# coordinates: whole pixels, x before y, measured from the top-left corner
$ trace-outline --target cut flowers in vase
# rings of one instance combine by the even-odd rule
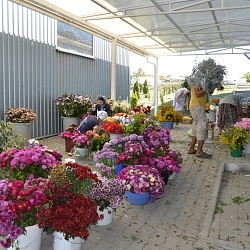
[[[151,197],[151,201],[153,201],[153,198],[163,193],[165,188],[165,184],[161,178],[160,174],[159,173],[155,168],[145,165],[136,165],[134,166],[129,166],[123,169],[118,173],[117,178],[120,182],[127,186],[128,190],[134,193],[139,193],[144,194],[145,192],[149,192]]]
[[[91,100],[89,97],[85,96],[78,95],[74,94],[68,94],[66,93],[60,97],[56,98],[55,101],[57,107],[62,117],[79,117],[82,115],[89,113],[89,112],[92,108],[93,105]]]
[[[66,239],[77,237],[87,239],[89,233],[88,229],[89,225],[98,222],[97,206],[91,198],[86,198],[92,184],[99,181],[96,174],[92,173],[90,168],[74,163],[66,163],[66,164],[54,166],[52,170],[48,185],[49,188],[46,194],[50,206],[44,206],[41,211],[41,216],[39,222],[39,227],[41,228],[45,226],[48,227],[47,233],[55,232],[55,231],[64,233]]]
[[[29,123],[33,122],[36,117],[36,115],[33,110],[25,108],[8,108],[6,113],[6,117],[9,122],[16,123]]]
[[[20,235],[25,233],[25,227],[34,225],[38,223],[40,215],[40,211],[41,207],[47,203],[46,195],[44,193],[48,187],[47,183],[47,179],[39,178],[37,179],[31,179],[24,182],[20,180],[13,180],[4,179],[0,181],[0,216],[1,220],[0,231],[0,235],[3,237],[0,241],[0,243],[3,247],[8,248],[12,245],[13,241],[17,239]]]

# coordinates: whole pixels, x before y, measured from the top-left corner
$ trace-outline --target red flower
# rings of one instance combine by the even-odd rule
[[[18,196],[19,192],[18,188],[14,187],[13,186],[11,193],[14,197],[17,197]]]

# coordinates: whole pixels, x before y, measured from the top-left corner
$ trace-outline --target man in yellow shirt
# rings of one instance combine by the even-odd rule
[[[205,113],[205,109],[204,107],[206,103],[207,99],[207,94],[203,88],[195,87],[191,89],[190,111],[190,112],[193,119],[192,130],[192,134],[191,132],[192,139],[188,153],[189,154],[196,154],[197,157],[207,159],[211,159],[213,155],[206,154],[208,153],[203,152],[203,146],[205,141],[208,137],[208,121]],[[195,145],[198,140],[198,147],[196,151],[195,149]]]

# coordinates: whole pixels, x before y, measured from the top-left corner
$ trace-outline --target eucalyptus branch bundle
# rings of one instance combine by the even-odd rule
[[[203,61],[193,68],[193,72],[191,76],[187,78],[188,83],[191,88],[196,87],[200,87],[204,89],[208,94],[212,94],[215,89],[221,90],[223,88],[222,83],[224,77],[227,73],[226,67],[216,63],[213,59],[209,58],[209,59]]]

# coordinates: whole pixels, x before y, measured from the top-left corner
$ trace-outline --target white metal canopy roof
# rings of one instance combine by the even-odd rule
[[[203,50],[211,52],[222,52],[227,49],[232,49],[231,53],[235,52],[234,49],[244,46],[250,45],[250,0],[164,0],[91,0],[95,3],[105,9],[105,11],[88,15],[80,15],[85,20],[91,21],[98,25],[107,24],[107,21],[121,21],[126,23],[133,27],[133,31],[126,32],[121,28],[115,30],[117,35],[139,46],[152,53],[159,55],[167,55],[175,53],[186,54],[184,53]],[[106,29],[113,28],[111,23],[105,26]]]
[[[242,53],[246,52],[245,46],[250,46],[250,0],[69,0],[47,0],[47,1],[81,18],[86,23],[93,24],[116,35],[116,37],[122,41],[126,41],[140,48],[147,53],[156,55],[156,57],[170,55],[182,55],[200,53],[206,54],[225,53]]]

